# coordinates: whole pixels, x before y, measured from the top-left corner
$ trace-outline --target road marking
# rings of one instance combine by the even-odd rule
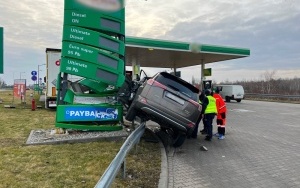
[[[254,111],[244,109],[231,109],[231,111],[242,112],[256,112]]]
[[[284,124],[284,126],[286,126],[298,128],[300,126],[298,125],[294,125],[288,124]]]

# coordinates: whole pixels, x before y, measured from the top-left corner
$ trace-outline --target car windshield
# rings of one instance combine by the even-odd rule
[[[164,72],[161,72],[156,78],[157,81],[166,86],[173,89],[173,90],[177,91],[194,100],[195,101],[197,101],[197,97],[198,89],[193,86],[192,85],[177,77]]]

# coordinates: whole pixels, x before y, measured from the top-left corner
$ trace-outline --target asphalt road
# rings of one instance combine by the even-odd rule
[[[300,188],[300,104],[293,104],[269,102],[251,101],[244,100],[240,103],[235,102],[227,103],[227,119],[226,136],[225,140],[219,140],[215,137],[211,142],[204,140],[204,135],[199,135],[197,139],[190,139],[185,142],[182,147],[172,150],[167,154],[168,162],[168,187],[171,188],[200,188],[204,187],[211,188]],[[200,146],[207,146],[208,151],[201,151]],[[214,132],[216,132],[216,126],[214,126]]]

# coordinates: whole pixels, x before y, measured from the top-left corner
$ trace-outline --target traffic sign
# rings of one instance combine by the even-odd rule
[[[34,81],[38,80],[36,79],[38,78],[34,75],[30,78]]]
[[[37,75],[37,71],[33,71],[32,70],[31,75],[36,76]]]

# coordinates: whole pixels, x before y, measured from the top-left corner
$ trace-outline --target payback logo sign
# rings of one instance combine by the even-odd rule
[[[117,120],[118,118],[118,109],[109,107],[67,107],[65,110],[65,120],[70,121],[98,121]]]

